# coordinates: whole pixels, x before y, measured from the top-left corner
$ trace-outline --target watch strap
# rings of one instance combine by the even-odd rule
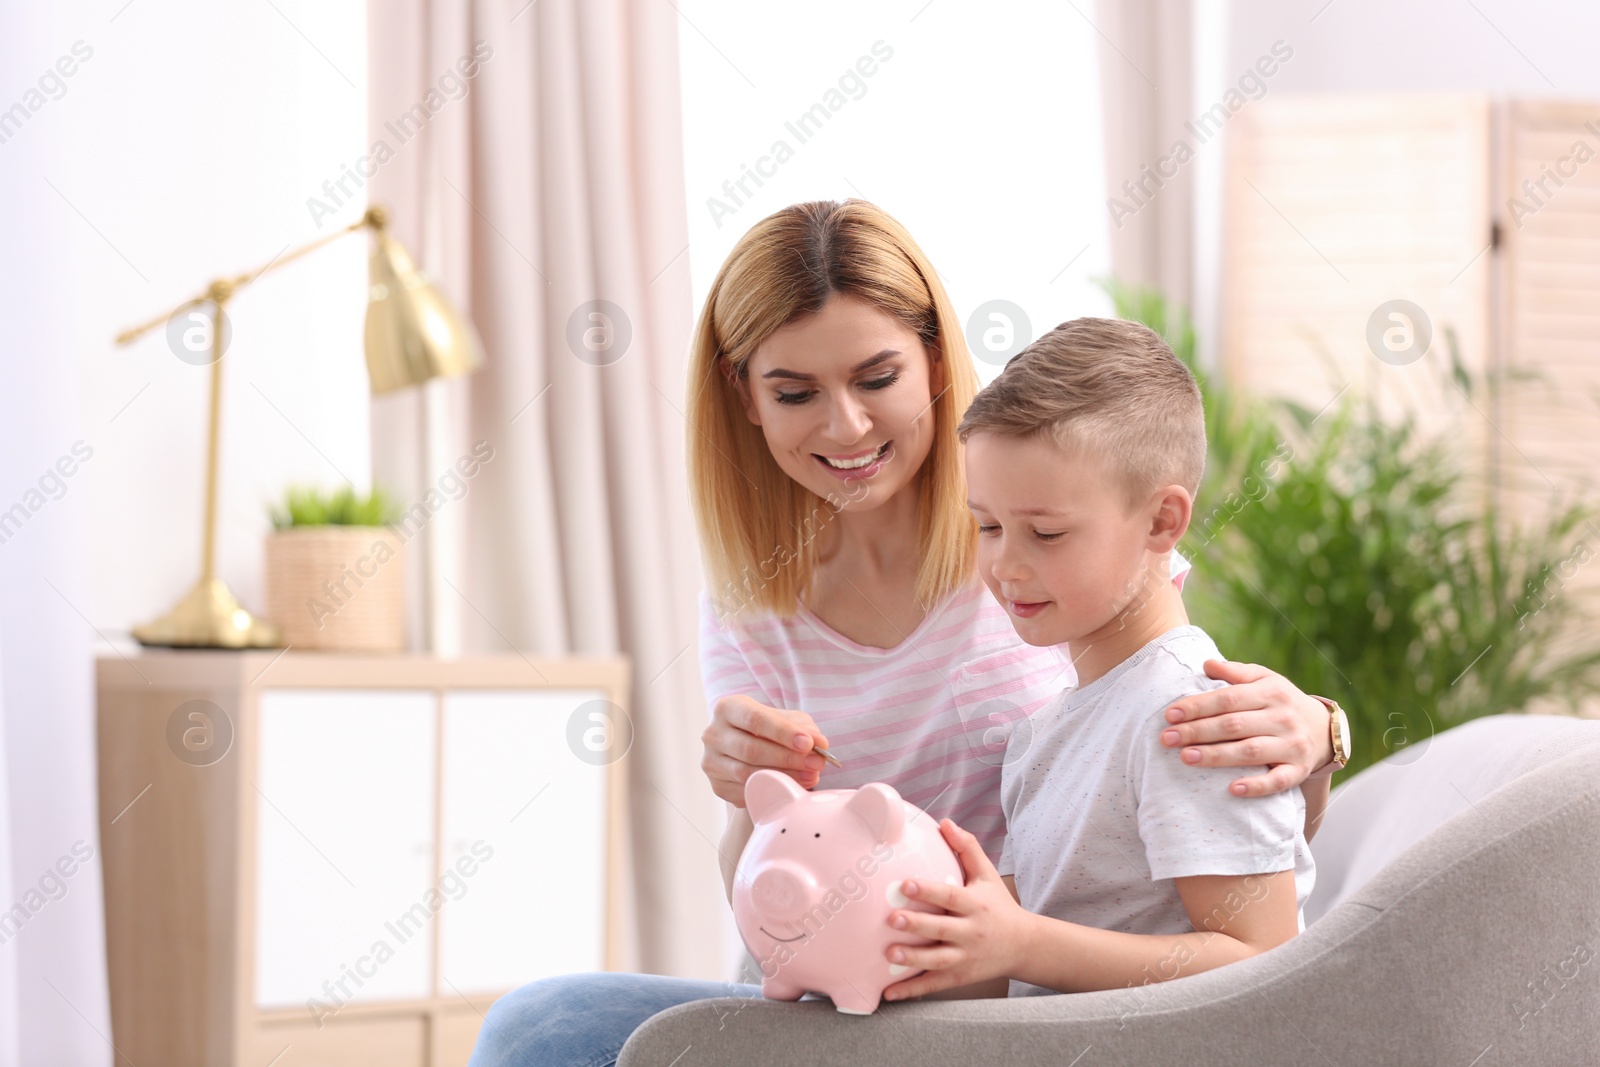
[[[1349,737],[1343,738],[1345,750],[1345,760],[1339,760],[1340,746],[1336,726],[1339,715],[1343,710],[1337,702],[1329,698],[1315,694],[1307,694],[1324,705],[1329,714],[1329,738],[1333,757],[1328,763],[1312,772],[1307,778],[1317,778],[1329,775],[1342,768],[1348,763],[1349,753]]]

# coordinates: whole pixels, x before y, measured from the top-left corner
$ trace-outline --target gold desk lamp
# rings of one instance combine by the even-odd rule
[[[281,642],[277,625],[249,614],[214,571],[217,465],[224,330],[221,309],[235,293],[261,276],[359,229],[372,228],[376,244],[370,259],[370,286],[363,341],[373,396],[420,384],[432,378],[457,376],[478,369],[484,362],[481,344],[471,323],[451,306],[386,230],[389,215],[382,206],[372,205],[358,222],[278,257],[256,271],[213,281],[206,290],[158,317],[117,335],[117,344],[126,345],[185,309],[210,303],[215,309],[213,320],[202,573],[195,585],[165,616],[133,629],[133,635],[142,645],[221,648],[277,647]]]

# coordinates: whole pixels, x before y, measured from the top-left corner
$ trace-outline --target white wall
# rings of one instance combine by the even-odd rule
[[[1233,0],[1228,28],[1229,70],[1241,69],[1278,37],[1291,42],[1296,54],[1274,79],[1274,92],[1478,90],[1496,93],[1589,99],[1600,97],[1600,67],[1594,59],[1594,43],[1600,39],[1600,5],[1561,0],[1412,0],[1402,3],[1383,0],[1300,0],[1289,5],[1277,0]]]
[[[40,1063],[111,1064],[111,1050],[100,1034],[109,1034],[94,786],[89,630],[78,613],[90,604],[85,552],[86,495],[81,478],[38,483],[86,432],[79,406],[80,373],[67,334],[75,309],[70,263],[39,200],[39,174],[63,172],[63,131],[44,122],[65,100],[48,102],[20,134],[7,124],[0,148],[0,202],[8,206],[0,248],[0,320],[6,327],[0,354],[0,511],[8,511],[32,490],[37,508],[20,531],[0,518],[0,917],[0,1067]],[[54,55],[64,29],[53,11],[0,11],[0,108],[9,109]],[[75,843],[92,851],[87,864],[71,855]]]
[[[216,274],[244,271],[318,232],[304,202],[362,150],[365,122],[365,7],[362,0],[214,4],[191,0],[103,0],[67,5],[35,0],[0,6],[0,320],[0,511],[11,515],[0,535],[0,912],[22,903],[30,919],[0,944],[0,1064],[111,1064],[94,761],[93,650],[106,639],[125,645],[127,628],[163,612],[198,576],[207,372],[178,361],[159,332],[130,349],[115,349],[111,336],[196,292]],[[261,538],[268,524],[260,502],[295,477],[337,484],[336,466],[362,486],[368,471],[367,407],[360,341],[365,285],[363,243],[355,239],[260,283],[236,298],[235,343],[227,362],[218,571],[253,607],[260,604]]]
[[[964,323],[982,302],[1003,298],[1023,308],[1032,328],[1027,341],[1067,318],[1106,312],[1110,305],[1088,279],[1109,269],[1095,32],[1070,5],[1036,2],[983,5],[916,0],[870,5],[834,0],[798,5],[749,4],[735,0],[679,0],[691,276],[697,313],[717,269],[736,240],[761,217],[795,201],[860,197],[875,202],[902,221],[933,261]],[[803,142],[785,126],[820,101],[878,41],[891,55],[856,87],[849,85],[827,125]],[[734,203],[723,188],[768,155],[780,139],[795,153],[758,187],[749,180],[729,216],[707,202]],[[1000,366],[979,361],[980,378],[990,380]]]
[[[96,453],[80,474],[93,533],[88,543],[93,592],[85,614],[111,638],[165,611],[199,576],[209,370],[176,359],[159,328],[128,349],[111,344],[115,332],[157,315],[204,288],[211,278],[252,270],[285,249],[333,229],[336,220],[314,222],[306,202],[364,150],[366,95],[365,7],[361,0],[274,0],[274,4],[114,2],[90,5],[17,72],[42,69],[80,38],[93,49],[62,99],[45,107],[7,150],[51,123],[68,147],[59,168],[29,175],[22,209],[37,213],[66,246],[78,295],[68,320],[55,323],[61,357],[82,367],[84,430]],[[292,480],[365,488],[369,477],[368,412],[361,337],[365,301],[365,239],[354,235],[313,257],[287,266],[240,293],[229,305],[234,340],[224,362],[216,570],[250,608],[262,611],[262,539],[269,526],[265,506]],[[341,209],[337,222],[358,218],[363,200]]]

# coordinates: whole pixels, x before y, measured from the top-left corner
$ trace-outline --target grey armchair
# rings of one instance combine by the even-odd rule
[[[937,1067],[986,1064],[1093,1067],[1106,1064],[1260,1065],[1436,1064],[1458,1066],[1600,1064],[1600,721],[1510,714],[1473,721],[1403,750],[1338,787],[1313,844],[1318,879],[1303,935],[1269,953],[1207,973],[1141,988],[1045,997],[885,1004],[871,1017],[842,1016],[825,1000],[786,1003],[722,997],[669,1009],[648,1020],[626,1043],[618,1067],[731,1067],[770,1063]]]

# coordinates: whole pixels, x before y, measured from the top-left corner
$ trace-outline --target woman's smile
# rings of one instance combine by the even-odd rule
[[[754,349],[738,389],[748,420],[759,427],[778,466],[792,479],[823,499],[839,496],[839,484],[854,490],[849,511],[871,512],[909,488],[914,496],[916,476],[930,454],[937,414],[934,406],[945,384],[936,353],[908,323],[853,294],[836,292],[818,309],[784,324]],[[906,506],[907,528],[916,530],[916,516]]]
[[[813,456],[823,468],[836,477],[846,480],[872,477],[887,464],[893,455],[891,440],[877,447],[848,457],[812,453]]]

